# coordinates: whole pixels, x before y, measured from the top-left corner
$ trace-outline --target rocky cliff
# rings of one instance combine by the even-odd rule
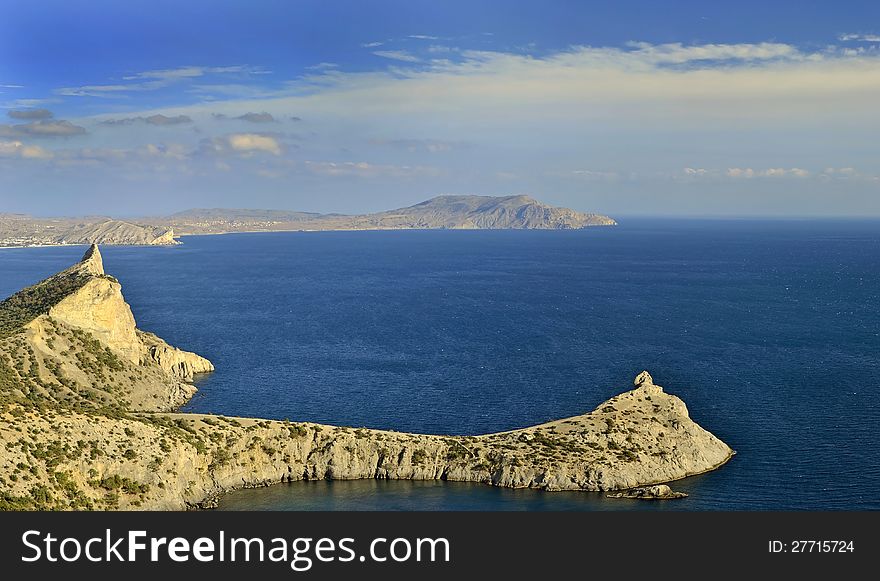
[[[734,454],[728,446],[691,420],[684,402],[655,385],[647,371],[637,376],[634,388],[606,401],[588,413],[524,429],[479,436],[438,436],[300,423],[164,412],[186,400],[195,390],[185,382],[196,373],[213,369],[206,359],[171,347],[156,336],[137,330],[118,283],[104,273],[98,249],[93,247],[79,264],[0,303],[0,318],[19,322],[13,330],[8,324],[0,345],[0,509],[131,509],[180,509],[208,504],[218,495],[231,489],[306,479],[436,479],[480,482],[497,486],[565,490],[617,490],[670,481],[717,468]],[[36,296],[45,298],[38,308],[22,309]]]
[[[195,373],[212,372],[213,366],[207,359],[171,346],[155,336],[137,329],[134,317],[122,294],[120,282],[104,273],[102,258],[97,246],[92,245],[79,263],[31,287],[25,289],[0,303],[0,376],[8,376],[7,393],[14,393],[34,401],[80,408],[108,406],[121,410],[173,410],[187,401],[196,390],[189,384]]]

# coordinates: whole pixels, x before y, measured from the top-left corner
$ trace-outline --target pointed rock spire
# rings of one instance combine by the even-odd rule
[[[646,371],[643,371],[637,375],[634,381],[634,386],[639,387],[643,385],[643,384],[648,385],[653,385],[653,380],[650,374]]]
[[[101,254],[97,244],[92,244],[86,252],[80,262],[79,266],[81,271],[84,272],[95,275],[103,275],[104,273],[103,263]]]

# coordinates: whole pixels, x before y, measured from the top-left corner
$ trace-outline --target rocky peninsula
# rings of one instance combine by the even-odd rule
[[[497,486],[560,490],[617,491],[663,483],[718,468],[735,454],[730,447],[690,419],[684,402],[654,383],[647,371],[639,374],[632,389],[610,399],[588,413],[527,428],[479,436],[435,436],[297,422],[174,413],[194,393],[193,376],[214,370],[209,360],[171,346],[159,338],[138,329],[118,281],[104,272],[100,251],[93,245],[80,263],[0,302],[0,509],[183,509],[208,505],[228,490],[306,479],[350,479],[371,478],[470,481]]]
[[[438,196],[412,206],[370,214],[352,215],[252,209],[191,209],[168,216],[137,218],[136,223],[104,218],[66,218],[38,219],[23,215],[0,214],[0,246],[35,246],[77,244],[145,245],[177,245],[176,236],[244,232],[431,229],[579,229],[595,226],[613,226],[617,223],[607,216],[547,205],[527,196]]]
[[[166,246],[179,244],[172,227],[165,225],[147,225],[103,217],[81,218],[35,218],[23,215],[0,214],[0,246],[16,247],[103,244],[124,245]]]

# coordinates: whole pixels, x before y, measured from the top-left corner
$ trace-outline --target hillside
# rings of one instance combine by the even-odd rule
[[[60,237],[60,242],[66,244],[102,244],[125,245],[171,245],[176,244],[173,229],[161,226],[157,227],[116,220],[108,220],[97,223],[78,224],[63,232]]]
[[[21,215],[0,215],[0,246],[34,246],[103,244],[122,245],[171,245],[178,244],[174,237],[174,230],[168,226],[146,225],[100,217],[72,219],[68,218],[46,219],[39,219]]]
[[[592,226],[614,225],[615,221],[605,216],[582,213],[566,208],[551,207],[527,196],[492,197],[488,196],[440,196],[409,207],[353,218],[355,227],[395,228],[491,229],[576,229]]]
[[[170,413],[194,394],[193,375],[214,370],[208,359],[175,348],[138,328],[117,280],[105,274],[99,250],[93,246],[78,264],[1,302],[0,320],[5,321],[0,350],[0,509],[177,509],[210,505],[217,496],[231,489],[298,480],[372,478],[469,481],[508,487],[527,487],[548,490],[617,490],[670,481],[717,468],[734,454],[728,446],[691,420],[684,402],[657,386],[645,371],[636,378],[635,388],[603,403],[592,412],[528,428],[479,436],[437,436],[329,426],[310,423]]]

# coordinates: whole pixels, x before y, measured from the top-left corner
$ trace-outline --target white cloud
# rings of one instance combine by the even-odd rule
[[[271,136],[249,133],[244,133],[240,134],[232,134],[227,136],[229,146],[234,150],[240,152],[267,152],[277,156],[281,155],[282,149],[280,144],[277,139]]]
[[[377,41],[375,42],[370,42],[361,44],[361,47],[366,48],[372,48],[384,45],[384,42],[381,42]]]
[[[408,37],[407,38],[419,40],[437,40],[440,38],[436,36],[417,34],[413,34],[415,35],[408,35]]]
[[[0,158],[45,159],[49,159],[53,157],[53,153],[39,146],[30,145],[26,145],[20,141],[0,141]]]

